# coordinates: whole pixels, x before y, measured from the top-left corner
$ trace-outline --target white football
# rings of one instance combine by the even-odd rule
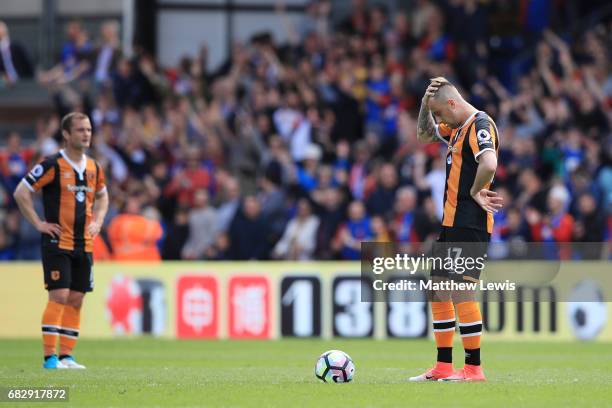
[[[318,359],[315,366],[315,374],[317,378],[324,382],[339,383],[344,383],[352,381],[355,371],[355,366],[353,361],[349,355],[339,350],[329,350],[322,354]]]

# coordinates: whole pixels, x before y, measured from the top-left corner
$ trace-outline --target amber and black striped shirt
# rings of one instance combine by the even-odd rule
[[[99,165],[91,157],[85,156],[85,165],[81,168],[69,159],[62,149],[58,154],[47,157],[33,168],[23,179],[24,184],[34,193],[42,188],[45,220],[50,223],[56,223],[60,225],[62,230],[59,240],[43,233],[43,246],[52,246],[69,251],[76,250],[83,250],[91,253],[93,249],[92,237],[87,233],[87,227],[91,220],[95,194],[106,190],[104,172]]]
[[[446,143],[448,147],[446,158],[446,183],[444,197],[444,212],[442,225],[449,227],[460,227],[484,230],[492,234],[493,224],[493,216],[481,208],[473,199],[470,194],[470,190],[474,182],[478,166],[478,157],[486,151],[493,151],[497,156],[499,148],[499,134],[495,123],[486,113],[478,111],[465,121],[463,125],[457,128],[451,128],[443,124],[437,126],[437,137]],[[490,182],[484,188],[490,188]]]

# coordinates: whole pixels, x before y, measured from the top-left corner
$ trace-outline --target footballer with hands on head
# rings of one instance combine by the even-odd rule
[[[496,169],[499,146],[499,134],[493,120],[484,112],[477,110],[462,97],[456,87],[443,77],[432,79],[423,97],[418,118],[417,131],[418,140],[423,143],[442,142],[447,145],[446,160],[446,179],[442,225],[438,242],[461,247],[462,256],[485,256],[493,226],[493,214],[503,207],[503,199],[490,189]],[[410,381],[485,381],[480,358],[480,347],[482,328],[482,317],[474,291],[438,291],[433,293],[431,304],[433,319],[433,330],[437,348],[437,360],[435,365],[423,374],[410,378]],[[459,370],[454,370],[452,363],[452,347],[457,315],[465,354],[465,366]],[[473,269],[460,274],[454,271],[433,269],[431,273],[433,279],[457,279],[470,282],[478,282],[481,270]]]

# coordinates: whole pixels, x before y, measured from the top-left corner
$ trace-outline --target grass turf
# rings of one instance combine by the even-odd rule
[[[69,387],[69,403],[19,403],[18,407],[33,406],[123,406],[146,407],[150,406],[205,407],[223,406],[242,407],[418,407],[423,406],[466,407],[519,407],[612,406],[610,387],[612,383],[612,354],[609,343],[486,342],[482,354],[488,383],[406,383],[407,376],[418,374],[432,364],[435,345],[430,341],[395,340],[383,341],[337,339],[330,341],[310,340],[252,341],[175,341],[144,338],[117,340],[81,340],[76,351],[79,361],[88,366],[87,371],[69,370],[54,371],[41,369],[40,341],[33,340],[0,340],[3,357],[0,366],[0,386],[44,386]],[[319,354],[331,348],[342,349],[352,356],[356,365],[355,381],[348,384],[325,384],[318,381],[313,374],[314,363]],[[456,362],[463,362],[462,350],[457,342],[454,357]]]

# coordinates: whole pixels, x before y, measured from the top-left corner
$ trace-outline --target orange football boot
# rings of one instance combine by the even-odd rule
[[[474,382],[487,381],[481,366],[477,366],[473,365],[465,364],[464,368],[456,371],[453,375],[442,378],[437,381],[444,381],[467,382]]]
[[[436,381],[441,380],[454,374],[452,363],[436,362],[435,366],[431,368],[424,373],[420,375],[414,377],[410,377],[409,380],[411,382]]]

